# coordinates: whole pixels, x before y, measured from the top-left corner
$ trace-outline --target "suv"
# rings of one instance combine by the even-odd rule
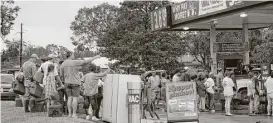
[[[1,86],[0,90],[1,94],[1,99],[13,99],[14,101],[16,94],[13,92],[11,92],[12,84],[15,80],[13,75],[11,74],[2,74],[1,72]]]

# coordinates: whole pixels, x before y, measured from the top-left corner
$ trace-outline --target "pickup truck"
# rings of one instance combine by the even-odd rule
[[[248,81],[251,81],[249,77],[247,76],[249,75],[237,75],[235,76],[236,78],[237,84],[237,88],[236,92],[237,92],[235,96],[236,99],[239,99],[241,104],[249,104],[249,98],[247,96],[247,85]],[[259,68],[255,68],[250,71],[253,72],[261,73],[261,69]],[[260,83],[259,85],[261,85],[261,82],[260,80],[259,84]],[[261,75],[259,75],[258,77],[259,79]],[[259,87],[261,90],[261,86]]]

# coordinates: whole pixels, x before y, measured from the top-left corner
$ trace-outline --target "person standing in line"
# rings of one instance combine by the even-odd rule
[[[45,62],[41,64],[40,68],[38,69],[38,73],[39,72],[43,71],[44,76],[43,79],[43,83],[42,83],[44,87],[45,88],[46,88],[46,86],[55,84],[55,86],[59,85],[60,87],[64,87],[64,86],[60,78],[58,71],[58,64],[56,64],[57,55],[51,54],[49,54],[48,57],[47,57]],[[52,70],[47,67],[51,66],[53,65],[54,66],[53,69],[53,71],[50,71],[54,74],[54,82],[52,82],[53,80],[51,80],[47,79],[49,74],[48,75],[48,70]],[[46,89],[45,90],[46,93],[44,94],[48,93],[50,94],[46,96],[48,96],[54,92],[55,94],[55,89],[54,87],[51,91],[51,87],[50,89]],[[49,106],[50,102],[47,102],[48,105],[46,106]],[[50,99],[47,100],[50,101]],[[49,82],[51,83],[46,83]],[[50,90],[50,93],[49,91]],[[47,91],[49,92],[46,92]]]
[[[172,82],[178,82],[182,80],[181,77],[183,71],[181,70],[176,70],[174,76],[172,78]]]
[[[39,73],[41,71],[43,71],[44,75],[43,82],[44,87],[46,84],[46,77],[48,74],[48,66],[52,64],[54,65],[54,72],[53,70],[54,74],[55,80],[62,85],[62,84],[58,71],[58,64],[56,64],[56,61],[57,55],[51,54],[49,54],[47,60],[46,62],[45,60],[45,62],[41,64],[40,68],[38,69]]]
[[[272,115],[270,113],[273,109],[273,73],[272,71],[270,77],[268,77],[268,78],[264,85],[266,89],[267,93],[267,99],[268,103],[267,110],[268,114],[267,112],[267,116],[268,116]]]
[[[148,82],[150,86],[149,86],[150,88],[148,89],[151,96],[150,95],[151,99],[151,100],[154,105],[154,107],[157,101],[157,99],[158,101],[160,97],[159,92],[160,91],[159,88],[160,82],[160,78],[158,74],[157,76],[155,71],[153,72],[152,73],[152,77],[151,75],[148,79]]]
[[[206,96],[206,88],[204,84],[205,82],[205,74],[204,76],[201,72],[200,74],[199,72],[198,77],[196,85],[197,83],[196,87],[197,85],[197,93],[199,96],[199,108],[200,112],[207,112],[205,105],[206,101],[205,102]]]
[[[223,91],[225,98],[225,108],[226,116],[230,116],[234,115],[230,113],[230,107],[233,95],[234,95],[233,90],[234,84],[231,78],[230,77],[230,72],[226,71],[225,74],[225,79],[224,77],[222,85],[224,89],[224,93]]]
[[[255,111],[253,113],[253,109],[254,107],[254,111],[256,109],[256,105],[255,103],[258,98],[258,96],[255,86],[255,82],[257,78],[256,78],[252,72],[249,72],[249,77],[250,79],[247,84],[247,96],[248,96],[250,100],[249,105],[249,114],[250,116],[254,116],[256,115]]]
[[[22,66],[21,70],[23,73],[24,77],[24,81],[25,91],[23,105],[24,103],[24,111],[26,112],[30,112],[29,109],[29,105],[31,110],[34,106],[33,101],[31,101],[31,104],[30,101],[31,100],[35,100],[35,98],[29,94],[30,89],[30,85],[33,84],[31,83],[36,81],[33,81],[33,78],[36,72],[36,66],[35,64],[36,62],[39,58],[37,54],[32,54],[29,60],[25,62]]]
[[[161,87],[162,96],[164,101],[165,105],[167,102],[166,101],[166,84],[170,82],[167,78],[167,74],[165,73],[164,74],[163,72],[161,81],[162,89]],[[167,111],[167,109],[166,104],[165,107],[165,111]]]
[[[191,82],[192,82],[196,83],[196,91],[198,89],[197,85],[197,75],[192,75],[191,78]],[[199,103],[200,98],[197,92],[197,97],[196,99]],[[199,109],[199,108],[198,107],[198,109]]]
[[[234,71],[231,71],[230,74],[230,78],[233,80],[234,84],[233,91],[236,92],[237,88],[237,83]],[[235,109],[236,110],[238,106],[234,103],[232,102],[231,101],[232,109]]]
[[[210,73],[209,74],[209,78],[204,82],[206,83],[204,83],[206,87],[206,91],[208,92],[209,105],[209,109],[211,113],[215,113],[214,107],[215,107],[214,93],[215,93],[214,89],[215,83],[213,79],[214,76],[212,72]]]
[[[102,73],[95,73],[96,69],[94,66],[90,68],[91,70],[91,72],[85,75],[84,76],[82,80],[84,88],[84,92],[85,100],[89,102],[83,107],[86,109],[86,115],[87,115],[86,119],[89,120],[92,116],[92,120],[99,120],[99,109],[100,107],[98,105],[98,89],[99,79],[103,78],[104,77],[110,72],[110,68],[108,66],[108,69]],[[92,106],[92,110],[93,110],[92,114],[88,114],[88,110],[90,105]]]
[[[254,81],[254,87],[255,91],[254,98],[254,110],[255,114],[259,113],[259,109],[258,108],[260,104],[260,89],[261,91],[260,87],[261,85],[260,81],[261,73],[257,72],[254,72],[254,76],[252,80]]]
[[[64,85],[64,81],[62,81],[62,83],[62,85],[61,85],[61,84],[61,83],[57,84],[58,86],[57,85],[57,90],[59,94],[60,100],[61,105],[62,103],[63,109],[64,114],[66,112],[65,109],[67,98],[68,98],[66,93],[65,90],[64,86],[63,85],[62,87],[63,84]],[[60,67],[63,62],[64,61],[59,61],[59,63],[58,67],[59,65],[58,70],[58,75],[60,75]]]
[[[233,81],[234,82],[234,86],[233,90],[236,91],[237,87],[237,83],[234,71],[231,71],[230,73],[230,77]]]
[[[60,69],[61,77],[65,84],[66,92],[68,96],[67,105],[69,114],[68,118],[69,117],[77,118],[76,112],[78,103],[78,98],[80,95],[80,89],[81,79],[79,73],[78,66],[80,66],[86,63],[89,63],[101,57],[98,55],[94,57],[90,58],[86,60],[73,60],[74,58],[74,54],[71,52],[67,52],[67,56],[66,54],[67,60],[64,61],[60,67]],[[73,115],[72,113],[73,110]]]
[[[54,64],[48,64],[47,69],[47,73],[45,79],[45,88],[44,86],[45,92],[45,97],[47,105],[47,112],[48,110],[50,105],[51,105],[55,102],[52,100],[52,96],[54,96],[57,92],[56,84],[55,79],[55,75],[54,71],[55,67]]]
[[[184,69],[183,71],[182,69],[181,77],[181,81],[190,81],[190,77],[188,73],[187,74],[188,70],[189,69]]]
[[[218,73],[216,79],[216,87],[221,88],[222,88],[222,81],[224,77],[223,74],[223,70],[220,68],[218,71]]]

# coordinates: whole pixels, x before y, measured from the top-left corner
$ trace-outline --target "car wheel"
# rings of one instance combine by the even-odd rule
[[[241,90],[239,93],[241,94],[241,104],[245,105],[249,104],[249,99],[247,95],[247,89],[243,89],[245,90]]]

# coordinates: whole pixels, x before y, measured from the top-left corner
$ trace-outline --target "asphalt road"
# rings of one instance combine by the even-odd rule
[[[15,107],[15,102],[13,101],[1,101],[1,122],[4,123],[96,123],[94,122],[85,120],[85,115],[83,114],[79,114],[79,118],[77,119],[69,118],[65,115],[62,117],[54,117],[54,118],[46,116],[46,112],[30,113],[24,113],[23,108],[21,107]],[[210,113],[201,113],[199,119],[200,123],[258,123],[256,122],[265,123],[273,123],[273,116],[263,116],[265,115],[253,116],[252,117],[245,115],[237,115],[229,117],[227,117],[222,113],[208,114]],[[160,116],[162,119],[166,119],[166,115],[161,113]]]

